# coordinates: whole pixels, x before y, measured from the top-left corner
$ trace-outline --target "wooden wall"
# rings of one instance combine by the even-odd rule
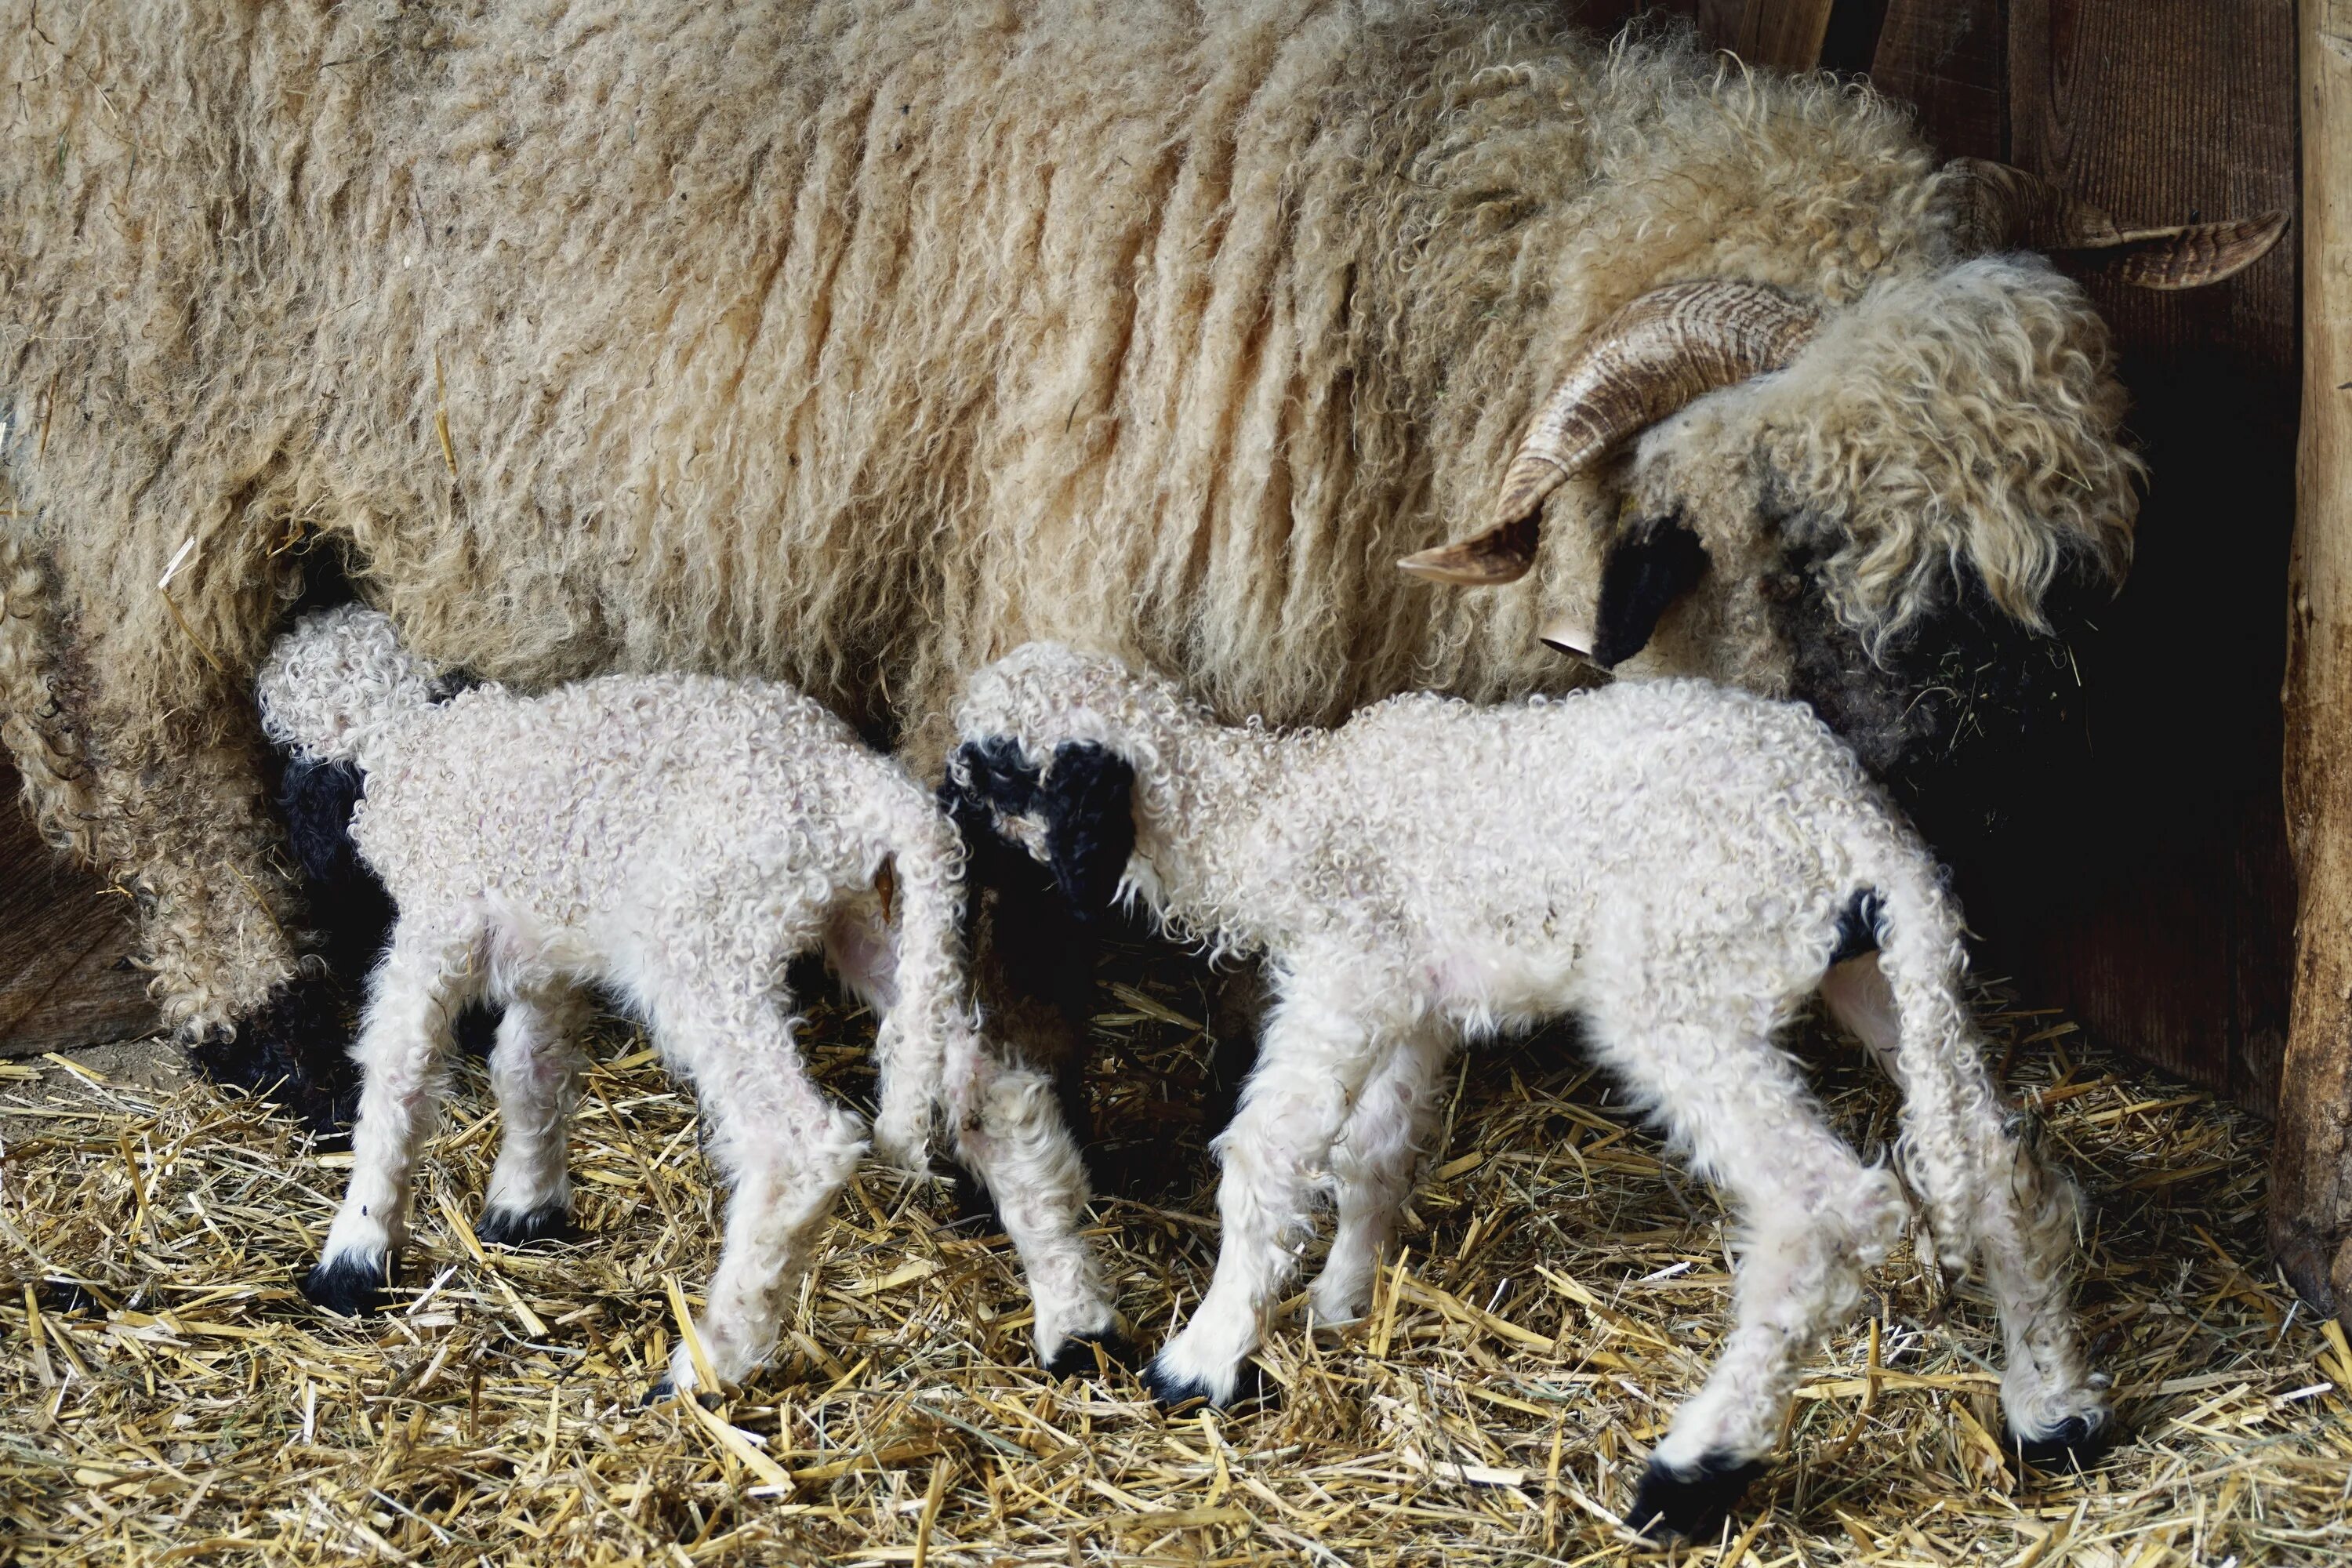
[[[98,878],[55,854],[37,837],[18,802],[18,781],[15,773],[0,765],[0,1057],[23,1056],[145,1034],[155,1026],[154,1009],[144,994],[145,975],[131,965],[134,932],[128,898],[110,891]]]

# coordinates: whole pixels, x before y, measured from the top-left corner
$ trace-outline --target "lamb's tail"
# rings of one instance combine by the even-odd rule
[[[1906,835],[1896,831],[1874,868],[1871,881],[1881,900],[1878,928],[1881,966],[1892,994],[1900,1031],[1897,1057],[1906,1095],[1902,1147],[1905,1167],[1924,1202],[1938,1254],[1947,1266],[1965,1271],[1984,1246],[2004,1250],[2021,1247],[2046,1261],[2063,1258],[2072,1248],[2077,1208],[2072,1184],[2040,1165],[2024,1120],[2008,1109],[1990,1069],[1962,991],[1967,959],[1957,910],[1943,889],[1927,850]],[[1988,1225],[1987,1195],[2001,1192],[2008,1222]]]
[[[877,1152],[910,1169],[921,1169],[926,1162],[933,1108],[944,1105],[948,1079],[968,1077],[977,1040],[962,942],[964,889],[962,844],[952,827],[923,798],[918,807],[911,801],[894,834],[892,901],[896,904],[897,933],[892,1003],[877,1032],[878,1110],[873,1131]]]

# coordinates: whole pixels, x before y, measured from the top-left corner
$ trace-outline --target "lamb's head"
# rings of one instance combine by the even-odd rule
[[[1705,676],[1812,703],[1878,773],[1896,780],[1944,771],[1987,711],[2029,732],[2072,701],[2068,624],[2116,585],[2128,563],[2141,464],[2120,441],[2124,404],[2104,325],[2081,288],[2015,245],[2122,247],[2127,280],[2181,288],[2226,277],[2269,249],[2284,218],[2128,233],[2012,170],[1961,163],[1937,176],[1948,246],[1940,266],[1892,269],[1849,300],[1800,297],[1756,283],[1704,279],[1643,294],[1582,338],[1505,469],[1486,531],[1402,562],[1415,574],[1456,584],[1506,583],[1531,573],[1544,639],[1612,669]]]
[[[302,616],[272,647],[257,677],[257,689],[263,729],[270,739],[311,763],[367,763],[366,751],[394,723],[440,699],[446,689],[426,666],[402,648],[389,616],[362,605],[349,605]]]
[[[951,756],[940,795],[970,842],[1011,844],[1049,870],[1069,906],[1082,921],[1106,912],[1116,900],[1138,843],[1138,828],[1160,815],[1137,797],[1138,774],[1171,786],[1182,770],[1172,765],[1182,737],[1210,729],[1169,683],[1110,658],[1045,641],[1028,644],[974,674],[954,715],[961,743]]]

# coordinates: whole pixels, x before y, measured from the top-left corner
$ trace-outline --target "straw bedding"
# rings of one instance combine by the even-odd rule
[[[614,1026],[602,1043],[573,1142],[583,1242],[485,1250],[469,1231],[497,1131],[477,1063],[422,1176],[420,1222],[393,1314],[355,1326],[315,1314],[291,1288],[327,1225],[341,1164],[286,1121],[201,1083],[159,1091],[18,1065],[0,1085],[0,1562],[802,1563],[1601,1563],[1661,1555],[1614,1525],[1642,1457],[1724,1326],[1722,1215],[1707,1193],[1676,1178],[1559,1034],[1464,1062],[1451,1133],[1414,1197],[1404,1255],[1366,1322],[1341,1334],[1277,1333],[1262,1361],[1276,1399],[1245,1414],[1160,1415],[1126,1374],[1056,1383],[1025,1364],[1025,1305],[1005,1244],[959,1215],[950,1187],[867,1173],[854,1188],[790,1317],[783,1363],[717,1408],[640,1405],[715,1254],[719,1219],[688,1098],[662,1078],[639,1039]],[[1785,1450],[1733,1538],[1680,1552],[1687,1563],[2305,1563],[2352,1550],[2352,1360],[2339,1330],[2299,1312],[2262,1260],[2263,1129],[2228,1108],[2071,1045],[2071,1026],[1984,999],[2012,1089],[2040,1098],[2058,1148],[2094,1196],[2085,1327],[2118,1384],[2129,1442],[2087,1476],[2016,1478],[1997,1456],[1990,1315],[1903,1252],[1875,1278],[1868,1315],[1837,1338],[1799,1399]],[[1108,956],[1095,1087],[1104,1234],[1125,1307],[1150,1343],[1204,1283],[1215,1233],[1200,1118],[1206,1047],[1199,977],[1177,961],[1129,947]],[[1843,1125],[1865,1146],[1887,1135],[1892,1099],[1849,1048],[1820,1034],[1801,1042]],[[805,1037],[828,1083],[854,1098],[869,1089],[870,1019],[819,1006]]]

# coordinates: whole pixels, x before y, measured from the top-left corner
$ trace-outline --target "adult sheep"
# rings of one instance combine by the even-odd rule
[[[2078,289],[2012,244],[2123,242],[2147,281],[2210,280],[2262,253],[2277,222],[2127,235],[2010,173],[1937,164],[1898,110],[1824,79],[1758,78],[1671,41],[1600,44],[1548,4],[963,0],[459,0],[392,7],[53,0],[0,30],[11,96],[0,182],[6,517],[0,520],[0,708],[38,821],[136,894],[164,1018],[201,1039],[229,1036],[294,979],[305,911],[267,809],[249,679],[289,608],[331,560],[425,658],[530,689],[603,669],[685,669],[784,678],[929,763],[964,673],[1025,639],[1059,637],[1176,671],[1222,714],[1319,721],[1408,686],[1489,698],[1591,679],[1536,637],[1558,624],[1603,663],[1710,675],[1811,701],[1885,773],[1940,766],[1977,711],[2046,696],[2051,606],[2070,583],[2109,583],[2127,559],[2136,481],[2103,328]],[[1418,558],[1426,575],[1513,585],[1469,594],[1414,583],[1394,563],[1492,523],[1487,539]]]

